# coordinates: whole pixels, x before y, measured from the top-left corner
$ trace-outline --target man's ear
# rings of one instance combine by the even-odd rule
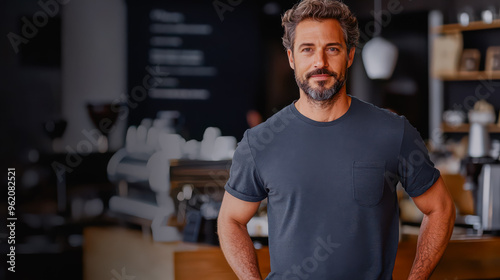
[[[290,67],[293,69],[294,69],[294,64],[293,53],[291,49],[287,49],[287,53]]]
[[[349,61],[348,62],[348,68],[352,65],[354,58],[356,48],[354,47],[352,47],[349,51],[348,57]]]

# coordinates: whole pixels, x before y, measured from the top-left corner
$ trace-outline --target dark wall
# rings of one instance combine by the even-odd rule
[[[1,36],[0,45],[0,92],[1,96],[0,109],[2,131],[0,135],[0,152],[2,159],[6,161],[20,155],[24,157],[30,148],[35,148],[45,150],[49,148],[49,141],[43,131],[43,122],[56,117],[60,115],[61,85],[60,48],[60,17],[49,18],[48,23],[42,28],[37,28],[36,35],[26,44],[20,44],[18,54],[14,50],[8,36],[11,32],[22,36],[22,17],[26,17],[31,23],[33,14],[40,10],[37,1],[21,0],[19,1],[0,1],[0,32]]]
[[[139,104],[129,115],[130,124],[138,125],[144,117],[155,119],[157,111],[168,110],[176,110],[182,113],[184,138],[201,140],[205,129],[210,126],[221,127],[222,134],[240,137],[248,126],[246,120],[246,112],[255,106],[254,99],[261,84],[259,67],[262,63],[260,51],[261,50],[259,28],[259,6],[252,2],[243,2],[230,10],[220,10],[220,18],[211,2],[204,1],[170,2],[151,0],[147,1],[138,1],[128,0],[128,75],[129,93],[134,86],[142,84],[142,79],[146,75],[145,66],[155,67],[149,59],[148,53],[151,49],[184,51],[195,50],[203,53],[203,62],[199,65],[184,65],[180,62],[160,65],[175,69],[185,67],[192,69],[209,67],[217,72],[212,76],[177,75],[174,71],[163,78],[175,79],[179,83],[175,87],[158,85],[157,89],[165,90],[188,89],[202,89],[209,93],[208,99],[173,99],[155,98],[150,96]],[[202,24],[210,27],[212,31],[207,35],[153,33],[149,31],[151,25],[161,23],[150,19],[150,12],[155,9],[184,14],[184,24]],[[182,45],[173,47],[158,47],[149,44],[150,38],[155,36],[175,36],[182,39]]]

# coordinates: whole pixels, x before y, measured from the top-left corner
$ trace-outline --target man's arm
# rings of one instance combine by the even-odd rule
[[[246,226],[248,222],[256,212],[261,202],[247,202],[239,199],[226,192],[225,192],[218,218],[218,232],[221,248],[229,264],[239,279],[252,280],[256,279],[261,280],[261,278],[256,255],[253,244],[248,233]]]
[[[454,204],[441,176],[425,193],[412,199],[416,205],[424,215],[422,222],[418,239],[416,256],[408,280],[424,279],[428,279],[442,256],[445,250],[452,233],[456,214]]]

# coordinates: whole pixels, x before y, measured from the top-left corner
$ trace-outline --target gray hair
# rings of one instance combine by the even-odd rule
[[[284,28],[284,35],[282,39],[284,47],[293,51],[293,48],[295,40],[295,33],[296,27],[302,20],[310,19],[320,21],[324,19],[335,19],[340,23],[348,51],[352,48],[357,46],[358,44],[360,34],[359,32],[357,19],[351,12],[347,5],[339,1],[333,0],[304,0],[294,5],[291,9],[288,9],[282,17],[282,25]]]

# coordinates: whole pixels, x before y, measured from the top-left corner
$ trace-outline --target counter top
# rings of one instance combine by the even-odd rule
[[[92,227],[84,229],[84,280],[103,279],[111,279],[117,275],[135,276],[137,280],[147,279],[152,280],[172,280],[195,279],[214,280],[237,279],[227,263],[219,247],[209,245],[184,243],[180,242],[166,243],[154,242],[139,231],[122,228],[103,228]],[[500,279],[500,237],[483,237],[452,240],[444,254],[431,279]],[[407,279],[416,250],[417,236],[405,235],[399,245],[393,276],[395,280]],[[270,271],[268,247],[257,250],[257,255],[262,275],[267,275]]]

